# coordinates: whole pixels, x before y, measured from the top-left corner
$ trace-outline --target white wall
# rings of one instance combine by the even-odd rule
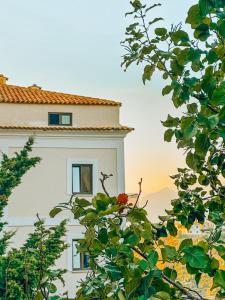
[[[55,219],[50,219],[48,215],[49,211],[60,202],[67,201],[70,196],[68,192],[68,164],[74,161],[91,161],[95,163],[95,171],[96,191],[103,191],[98,179],[101,171],[108,174],[112,172],[113,176],[107,183],[107,188],[110,194],[115,195],[125,190],[124,181],[124,155],[123,140],[124,136],[120,133],[111,134],[91,134],[87,133],[79,134],[74,134],[50,133],[47,132],[36,135],[35,142],[31,156],[39,156],[43,159],[38,166],[30,170],[23,178],[21,185],[16,188],[13,194],[10,198],[8,207],[6,211],[6,217],[9,224],[8,226],[10,230],[18,230],[15,236],[12,240],[12,247],[18,247],[25,241],[27,234],[33,230],[32,224],[36,219],[35,215],[38,211],[40,217],[44,217],[48,226],[57,224],[64,217],[69,217],[72,215],[65,215]],[[25,132],[19,134],[12,131],[0,131],[0,150],[11,155],[16,151],[19,151],[28,138],[28,134]],[[57,267],[67,268],[68,272],[65,276],[65,280],[68,284],[63,290],[59,283],[61,291],[69,290],[72,297],[78,280],[86,275],[86,271],[80,272],[71,272],[71,265],[72,260],[71,251],[69,247],[58,261]],[[80,225],[74,220],[70,220],[68,227],[68,233],[66,240],[70,243],[72,239],[81,238],[84,231]]]

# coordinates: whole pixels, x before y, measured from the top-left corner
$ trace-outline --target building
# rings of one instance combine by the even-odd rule
[[[68,217],[66,214],[54,219],[49,219],[49,211],[59,203],[68,201],[72,193],[76,192],[88,198],[102,190],[99,180],[101,172],[113,175],[108,184],[108,190],[110,194],[115,195],[125,190],[124,177],[124,138],[133,129],[120,125],[119,114],[121,105],[119,102],[48,91],[42,90],[39,86],[21,87],[7,84],[7,78],[0,74],[0,150],[10,155],[22,148],[29,136],[34,135],[35,141],[32,155],[42,157],[41,163],[31,170],[24,177],[21,185],[16,188],[9,202],[6,214],[9,229],[18,230],[12,242],[13,247],[20,246],[25,240],[28,233],[32,231],[37,212],[41,218],[45,218],[46,225],[51,226],[58,223],[60,219]],[[75,251],[76,240],[82,238],[82,227],[74,220],[69,221],[67,240],[70,246],[60,259],[58,267],[67,268],[68,272],[64,277],[67,283],[66,290],[70,287],[70,294],[74,291],[76,281],[86,273],[86,258],[78,256]]]

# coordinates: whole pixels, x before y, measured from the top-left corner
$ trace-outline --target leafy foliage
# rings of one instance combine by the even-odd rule
[[[60,257],[62,252],[67,248],[62,238],[66,234],[65,221],[58,226],[47,229],[42,220],[38,220],[35,224],[35,228],[34,232],[30,234],[24,245],[19,249],[12,249],[4,256],[0,257],[0,299],[7,299],[11,300],[16,299],[51,299],[50,295],[56,293],[57,289],[54,282],[59,279],[64,284],[62,276],[66,271],[52,268],[55,264],[55,261]]]
[[[30,234],[28,238],[22,247],[18,249],[7,249],[10,238],[14,235],[14,232],[8,232],[4,231],[6,223],[2,220],[0,224],[0,231],[1,235],[0,244],[0,299],[15,300],[32,300],[30,299],[38,300],[49,299],[56,300],[61,298],[55,295],[57,290],[54,283],[57,279],[63,281],[62,276],[66,270],[54,269],[56,260],[60,257],[62,253],[67,246],[64,241],[65,231],[65,221],[54,227],[46,228],[43,221],[39,219],[34,225],[34,232]],[[19,185],[23,176],[28,170],[36,165],[41,159],[37,157],[28,157],[32,149],[33,140],[31,137],[22,150],[13,157],[9,157],[4,153],[0,165],[0,218],[2,219],[4,215],[4,209],[7,205],[11,194],[14,188]]]
[[[161,4],[148,6],[139,0],[131,1],[132,11],[126,14],[135,21],[126,28],[126,40],[122,43],[126,51],[123,64],[126,70],[132,63],[141,64],[144,70],[142,78],[144,83],[150,80],[157,70],[166,82],[161,94],[170,96],[175,108],[182,108],[183,116],[170,116],[162,123],[167,129],[165,133],[165,141],[169,142],[175,138],[178,149],[183,149],[186,156],[187,168],[178,168],[178,173],[172,177],[178,190],[178,198],[172,201],[172,210],[160,218],[162,222],[157,225],[151,224],[146,217],[146,211],[142,208],[138,208],[136,204],[132,207],[126,204],[119,204],[117,199],[104,194],[99,194],[90,202],[76,198],[63,207],[71,210],[75,216],[86,229],[84,239],[80,241],[79,251],[89,254],[91,271],[81,286],[76,299],[135,299],[140,300],[149,299],[153,300],[160,299],[206,299],[196,290],[191,290],[177,281],[177,276],[172,267],[174,263],[184,265],[188,273],[194,276],[198,286],[203,274],[213,279],[213,289],[217,288],[217,299],[225,299],[225,273],[218,258],[225,260],[224,242],[222,234],[225,216],[225,188],[224,184],[225,170],[225,153],[224,149],[225,129],[225,0],[200,0],[188,10],[186,22],[191,28],[191,34],[185,31],[181,24],[175,25],[168,29],[161,26],[156,28],[157,23],[163,20],[159,17],[149,21],[148,12]],[[204,224],[207,220],[212,226],[212,230],[204,241],[195,242],[190,239],[184,239],[178,247],[167,245],[162,238],[169,235],[177,236],[177,224],[182,224],[187,230],[196,223]],[[161,259],[164,264],[162,268],[157,267]]]

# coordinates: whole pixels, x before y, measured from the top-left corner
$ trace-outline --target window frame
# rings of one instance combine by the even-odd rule
[[[66,113],[62,112],[48,112],[48,126],[72,126],[73,122],[73,114],[68,112],[67,113],[65,112]],[[50,124],[50,116],[54,114],[59,115],[59,124]],[[68,124],[62,124],[62,116],[69,116],[70,118],[70,123]]]
[[[67,182],[66,186],[67,194],[68,196],[72,196],[73,192],[72,194],[72,165],[75,164],[92,164],[93,166],[93,191],[92,195],[90,194],[87,195],[85,194],[81,196],[93,197],[92,196],[97,194],[99,190],[99,160],[94,157],[79,158],[71,157],[69,159],[68,157],[66,162],[67,178]],[[74,146],[75,149],[77,146],[77,142]],[[84,148],[83,146],[82,149]]]
[[[80,266],[79,268],[75,268],[73,263],[74,253],[74,243],[80,242],[78,241],[81,239],[74,239],[76,238],[72,239],[72,245],[71,243],[72,249],[72,258],[71,256],[72,264],[72,271],[86,271],[90,269],[89,267],[84,267],[84,260],[85,254],[83,253],[78,253],[75,255],[79,255],[80,261]]]
[[[94,183],[93,182],[94,178],[93,173],[94,168],[93,164],[89,163],[73,163],[71,167],[72,174],[71,176],[71,180],[72,194],[85,195],[93,195],[93,187]],[[81,171],[83,166],[88,167],[90,167],[91,171],[91,182],[90,184],[91,188],[90,192],[85,192],[81,190],[82,184],[81,180],[82,176],[82,171]],[[75,167],[79,167],[80,170],[79,173],[80,192],[74,192],[73,189],[73,168]]]

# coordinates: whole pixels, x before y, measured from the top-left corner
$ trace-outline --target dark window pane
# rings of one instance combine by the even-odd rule
[[[81,191],[82,193],[86,193],[91,194],[92,192],[92,166],[88,165],[87,166],[83,165],[82,164],[81,171]]]
[[[59,125],[59,114],[49,114],[49,125]]]
[[[83,266],[85,269],[89,267],[89,264],[88,266],[89,262],[89,258],[88,255],[84,254],[83,257]]]

